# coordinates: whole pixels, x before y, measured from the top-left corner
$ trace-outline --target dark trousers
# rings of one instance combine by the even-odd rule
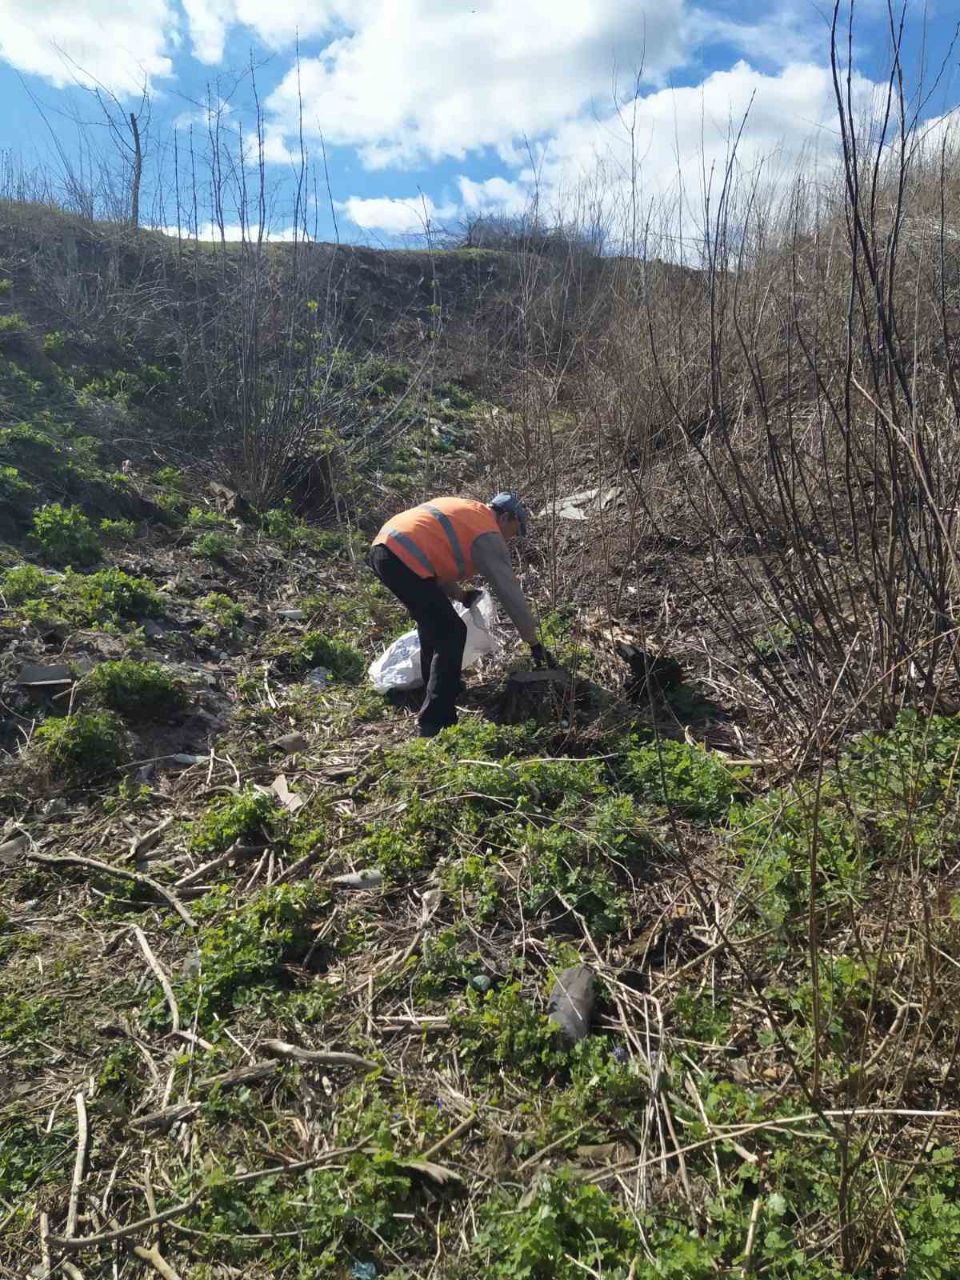
[[[467,632],[465,624],[454,609],[451,601],[434,579],[423,579],[412,571],[383,544],[371,548],[368,563],[379,579],[403,604],[416,622],[421,652],[421,671],[425,689],[424,700],[418,716],[419,725],[429,732],[457,723],[457,715],[455,702],[460,688],[461,665]]]

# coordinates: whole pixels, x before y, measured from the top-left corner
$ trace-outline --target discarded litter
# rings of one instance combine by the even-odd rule
[[[382,883],[382,875],[380,871],[375,869],[368,869],[353,873],[349,873],[333,877],[329,883],[342,888],[364,890],[378,888]]]
[[[17,684],[24,687],[59,686],[71,684],[73,679],[70,667],[64,664],[27,664],[21,670],[16,680]]]
[[[396,640],[369,667],[369,677],[378,692],[384,693],[394,690],[415,689],[423,685],[420,667],[420,645],[416,629],[411,629]],[[490,592],[484,589],[477,600],[469,609],[457,602],[453,606],[466,625],[467,635],[461,669],[473,668],[482,656],[497,652],[501,644],[493,631],[495,616],[495,605]]]
[[[281,736],[271,741],[270,746],[289,753],[304,751],[309,748],[309,740],[301,733],[296,731]]]
[[[478,993],[483,994],[490,990],[491,985],[491,979],[486,974],[475,974],[469,980],[469,986]]]
[[[328,669],[324,667],[318,667],[308,672],[304,678],[305,682],[314,686],[323,687],[329,683],[332,677],[332,672]]]
[[[620,496],[620,486],[613,486],[607,489],[594,488],[577,492],[558,499],[554,502],[547,505],[539,514],[540,518],[551,516],[555,518],[581,522],[591,518],[585,507],[603,510]]]
[[[587,965],[575,965],[560,973],[551,992],[548,1010],[550,1021],[560,1028],[563,1039],[570,1045],[576,1044],[588,1034],[592,1017],[595,996],[594,987],[594,974]]]
[[[376,1280],[378,1272],[376,1264],[372,1262],[364,1262],[354,1261],[351,1267],[351,1280]]]

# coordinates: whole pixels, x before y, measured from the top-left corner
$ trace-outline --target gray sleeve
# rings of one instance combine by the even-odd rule
[[[492,532],[479,535],[474,542],[472,552],[474,562],[480,574],[486,579],[516,627],[522,639],[531,644],[536,642],[537,628],[520,586],[513,572],[506,543],[499,533]]]

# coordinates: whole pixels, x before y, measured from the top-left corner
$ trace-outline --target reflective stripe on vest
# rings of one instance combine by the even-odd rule
[[[467,566],[460,541],[452,522],[446,514],[431,504],[426,503],[421,505],[439,522],[447,537],[457,565],[458,575],[460,579],[467,577]]]
[[[434,498],[398,514],[382,527],[374,540],[374,545],[385,544],[416,575],[446,583],[464,580],[474,575],[473,548],[476,538],[484,534],[499,532],[495,515],[489,507],[473,499],[451,497]]]
[[[436,577],[436,571],[432,563],[427,556],[415,542],[406,534],[387,526],[384,530],[386,536],[401,545],[424,569],[429,577]]]

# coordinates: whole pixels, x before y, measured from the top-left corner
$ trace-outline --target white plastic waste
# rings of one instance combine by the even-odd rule
[[[398,638],[369,666],[368,675],[377,691],[383,693],[393,690],[404,690],[422,687],[419,638],[415,627]],[[494,653],[500,648],[500,642],[493,629],[495,620],[495,605],[490,592],[484,589],[478,599],[469,609],[455,601],[454,608],[466,624],[467,634],[462,665],[463,670],[474,667],[482,656]]]

